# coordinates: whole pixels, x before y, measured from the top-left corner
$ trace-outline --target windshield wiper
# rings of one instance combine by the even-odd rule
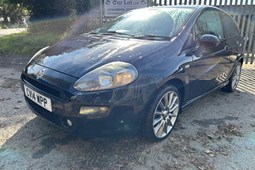
[[[133,37],[135,35],[131,34],[130,34],[118,31],[106,31],[108,32],[99,33],[102,35],[112,35],[116,34],[120,35],[124,35]]]
[[[142,39],[157,40],[170,40],[171,38],[167,36],[163,36],[151,34],[140,34],[134,35],[136,34],[130,34],[120,31],[116,30],[118,31],[114,31],[98,32],[90,32],[91,34],[95,33],[93,34],[108,35],[123,35],[128,36],[133,38]]]
[[[93,31],[89,32],[89,34],[98,34],[98,32],[96,31]]]
[[[167,36],[162,36],[151,34],[147,34],[145,35],[134,35],[134,38],[144,39],[148,39],[159,40],[157,39],[164,40],[170,40],[171,38]]]

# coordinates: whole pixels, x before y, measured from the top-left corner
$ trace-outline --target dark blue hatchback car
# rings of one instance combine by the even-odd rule
[[[38,115],[62,129],[69,132],[85,131],[95,133],[100,133],[107,130],[116,131],[135,129],[141,129],[146,137],[153,141],[158,141],[167,137],[175,125],[178,115],[182,109],[203,96],[221,87],[226,91],[231,92],[235,90],[240,77],[243,59],[242,48],[242,41],[236,23],[227,13],[215,7],[207,6],[176,6],[174,7],[152,7],[130,11],[105,24],[104,26],[89,33],[83,34],[77,37],[64,40],[53,46],[44,48],[34,55],[23,71],[21,76],[22,86],[28,106]]]

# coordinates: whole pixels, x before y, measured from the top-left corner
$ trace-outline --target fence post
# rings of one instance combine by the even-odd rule
[[[103,1],[105,0],[100,0],[100,26],[104,25],[103,24],[103,9],[104,11],[103,6]]]

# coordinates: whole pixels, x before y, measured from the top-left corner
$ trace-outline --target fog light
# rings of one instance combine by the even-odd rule
[[[97,114],[95,113],[100,114],[107,113],[109,111],[109,107],[90,107],[82,106],[80,109],[79,113],[82,115],[88,115]]]
[[[71,127],[73,124],[71,120],[67,119],[66,122],[69,127]]]

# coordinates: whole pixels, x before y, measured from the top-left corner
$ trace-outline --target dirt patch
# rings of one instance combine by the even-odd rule
[[[226,120],[230,120],[228,121],[234,120],[238,120],[238,117],[229,116],[225,116],[227,117],[215,119],[211,119],[195,120],[193,121],[194,123],[204,127],[207,128],[211,125],[220,125],[224,123],[225,123]]]
[[[0,37],[3,36],[12,34],[17,33],[24,32],[28,30],[25,28],[13,28],[11,29],[0,29]]]
[[[12,68],[16,70],[18,74],[19,73],[20,73],[23,68],[24,68],[25,64],[29,61],[32,56],[25,56],[9,55],[0,55],[0,67],[3,68]]]
[[[216,134],[220,135],[225,138],[227,139],[225,140],[232,141],[233,137],[238,136],[242,136],[241,130],[242,126],[238,125],[240,126],[232,124],[231,124],[225,124],[218,126],[218,132],[217,130]]]
[[[207,156],[203,151],[201,143],[195,136],[179,135],[172,135],[169,141],[165,147],[165,153],[170,154],[177,160],[174,163],[164,164],[164,169],[170,169],[174,168],[177,169],[181,169],[189,167],[191,163],[195,167],[202,170],[203,169],[213,169],[213,165],[208,161],[208,157]],[[185,155],[185,157],[182,156]]]
[[[1,85],[0,84],[0,88],[7,89],[11,89],[11,91],[15,91],[19,89],[20,87],[20,80],[18,79],[3,77],[3,81]]]

